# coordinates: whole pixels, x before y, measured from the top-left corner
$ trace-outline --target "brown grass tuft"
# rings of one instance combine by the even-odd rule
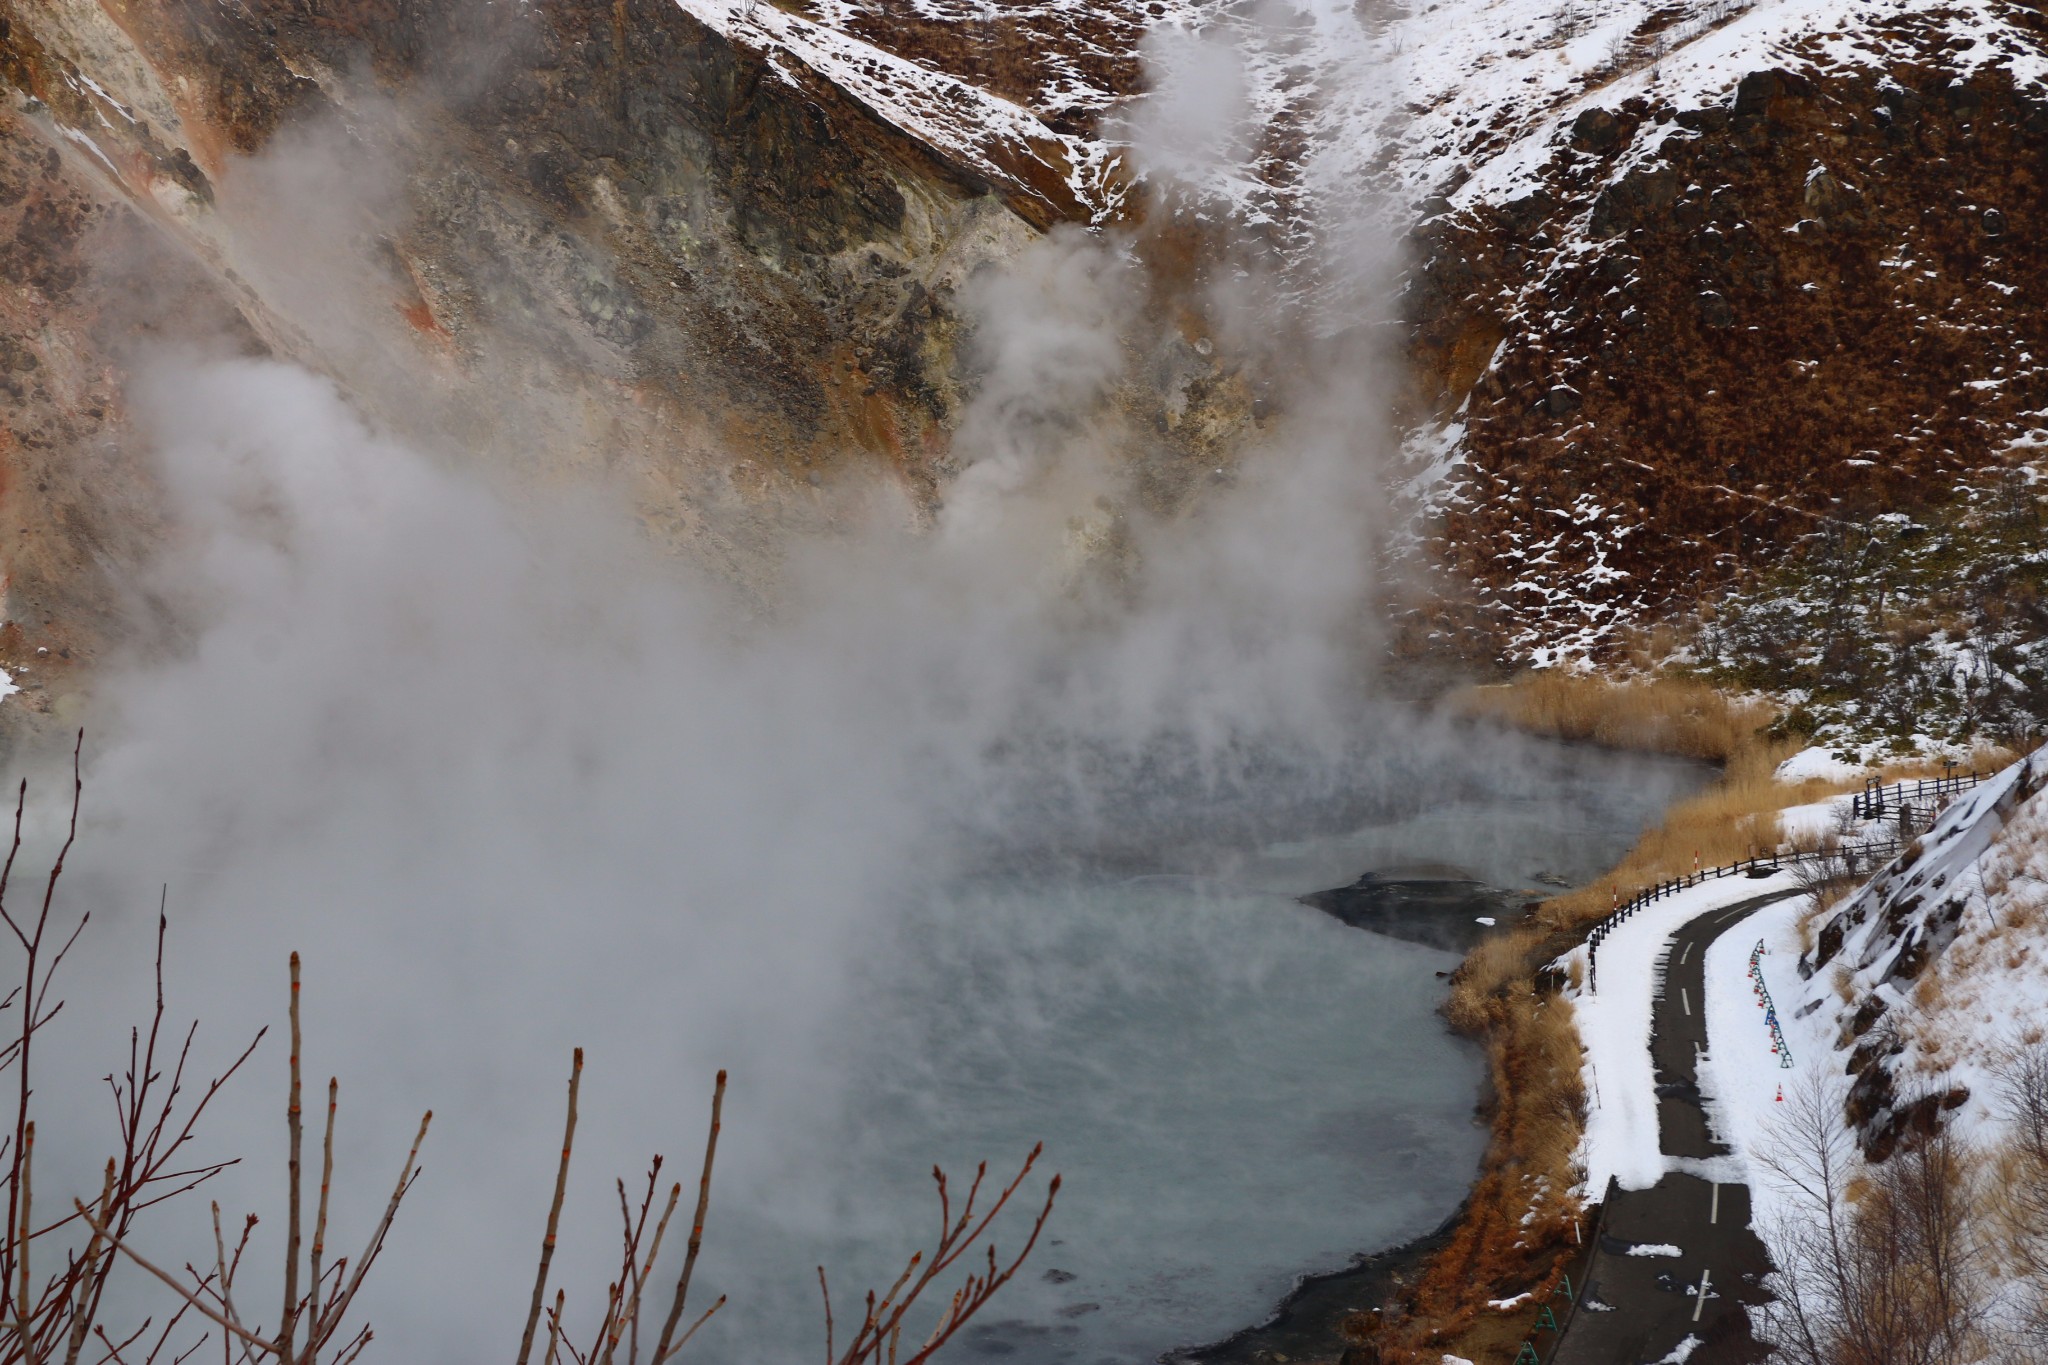
[[[1485,1308],[1485,1300],[1535,1284],[1540,1301],[1583,1235],[1583,1209],[1569,1192],[1579,1177],[1574,1160],[1587,1109],[1581,1076],[1582,1054],[1569,1002],[1561,996],[1539,996],[1532,987],[1533,970],[1557,950],[1555,937],[1536,927],[1523,927],[1475,949],[1455,976],[1446,1013],[1460,1030],[1478,1035],[1486,1048],[1494,1101],[1489,1149],[1465,1214],[1449,1242],[1430,1261],[1411,1288],[1406,1315],[1383,1350],[1388,1361],[1437,1362],[1451,1342],[1472,1359],[1491,1358],[1487,1352],[1511,1352],[1531,1327],[1537,1307],[1505,1315]]]
[[[1706,683],[1658,676],[1616,685],[1590,675],[1551,669],[1527,672],[1502,685],[1470,688],[1452,702],[1466,714],[1498,720],[1526,732],[1621,749],[1662,753],[1725,762],[1751,746],[1757,731],[1771,722],[1776,710],[1765,702],[1733,701]]]

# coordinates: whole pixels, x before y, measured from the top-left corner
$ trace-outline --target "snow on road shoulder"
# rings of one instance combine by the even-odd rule
[[[1769,907],[1711,946],[1705,963],[1709,1050],[1700,1078],[1711,1121],[1749,1170],[1755,1224],[1761,1231],[1790,1221],[1794,1213],[1766,1158],[1781,1137],[1779,1087],[1790,1101],[1805,1078],[1816,1073],[1843,1087],[1849,1083],[1844,1056],[1880,1013],[1896,1033],[1898,1049],[1891,1059],[1899,1089],[1963,1091],[1951,1120],[1967,1138],[1998,1130],[1996,1061],[2008,1046],[2048,1037],[2048,840],[2048,791],[2036,790],[2022,765],[2014,765],[1956,799],[1908,854],[1890,865],[1813,927],[1816,943],[1831,937],[1837,946],[1808,979],[1800,975],[1804,897]],[[1750,955],[1761,941],[1765,950],[1757,961],[1793,1057],[1789,1069],[1775,1056],[1750,975]],[[1917,969],[1897,970],[1909,949],[1922,955]]]
[[[1650,1048],[1655,998],[1661,993],[1672,935],[1696,917],[1747,899],[1794,887],[1790,876],[1781,872],[1763,880],[1737,877],[1711,881],[1647,905],[1608,934],[1598,953],[1598,991],[1577,988],[1570,993],[1585,1056],[1583,1071],[1589,1111],[1581,1155],[1585,1198],[1600,1199],[1611,1176],[1624,1189],[1645,1189],[1655,1184],[1674,1162],[1661,1153],[1654,1071]],[[1577,963],[1584,983],[1587,948],[1582,944],[1560,961]]]
[[[1749,1173],[1753,1225],[1766,1227],[1784,1196],[1755,1158],[1773,1142],[1773,1122],[1784,1111],[1776,1096],[1813,1068],[1830,1066],[1834,1059],[1825,1030],[1812,1016],[1797,1018],[1805,985],[1797,971],[1800,942],[1799,921],[1811,902],[1802,895],[1768,906],[1724,933],[1708,949],[1704,966],[1708,1047],[1699,1072],[1702,1096],[1713,1130],[1734,1152]],[[1772,1048],[1772,1038],[1750,972],[1751,955],[1761,942],[1766,950],[1756,960],[1771,1001],[1785,1006],[1778,1019],[1794,1063],[1787,1069]]]

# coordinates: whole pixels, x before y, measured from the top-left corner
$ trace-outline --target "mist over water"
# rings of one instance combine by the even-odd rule
[[[75,972],[63,1054],[94,1059],[51,1078],[45,1102],[79,1111],[145,993],[156,883],[171,882],[173,1006],[200,1015],[216,1050],[282,1017],[286,954],[306,954],[307,1067],[343,1078],[338,1242],[363,1235],[421,1109],[436,1109],[426,1171],[363,1306],[405,1359],[494,1358],[520,1321],[551,1178],[569,1050],[590,1050],[558,1279],[585,1331],[600,1310],[618,1215],[612,1184],[659,1150],[689,1179],[715,1070],[733,1073],[702,1284],[733,1299],[698,1358],[799,1360],[819,1346],[813,1265],[829,1265],[845,1312],[930,1232],[929,1163],[1008,1174],[1035,1140],[1070,1181],[1045,1244],[966,1350],[1024,1349],[1030,1359],[1136,1360],[1258,1317],[1297,1274],[1428,1228],[1455,1203],[1476,1155],[1475,1062],[1432,1015],[1448,956],[1350,931],[1288,899],[1394,857],[1451,857],[1503,882],[1600,867],[1690,774],[1672,764],[1574,764],[1551,747],[1448,727],[1357,687],[1326,591],[1269,578],[1203,593],[1202,524],[1174,551],[1190,576],[1107,614],[978,541],[914,535],[886,524],[799,556],[786,612],[753,620],[694,572],[643,547],[600,495],[536,515],[368,430],[325,382],[272,362],[166,363],[140,392],[181,533],[152,583],[192,626],[179,648],[108,677],[88,770],[87,834],[71,890],[97,917]],[[249,1155],[212,1193],[280,1230],[282,1042],[274,1037],[207,1127],[208,1150]],[[210,1243],[203,1205],[185,1202],[150,1228],[149,1247],[173,1256]],[[1215,551],[1239,578],[1297,562],[1247,554],[1220,518]],[[100,1154],[83,1147],[60,1159],[83,1186]]]
[[[1389,862],[1451,861],[1502,887],[1595,873],[1694,775],[1681,765],[1601,759],[1449,724],[1381,694],[1375,549],[1385,513],[1386,412],[1369,354],[1334,344],[1287,356],[1290,411],[1191,512],[1148,516],[1108,432],[1143,289],[1128,241],[1058,232],[973,286],[978,389],[955,434],[962,470],[931,521],[887,487],[842,488],[839,529],[784,546],[773,605],[651,545],[614,488],[528,489],[493,472],[546,465],[529,450],[429,451],[366,418],[426,403],[374,344],[377,310],[350,298],[348,233],[307,246],[283,212],[247,233],[247,279],[291,277],[290,246],[321,262],[270,295],[367,395],[290,365],[171,348],[140,359],[129,406],[156,459],[170,531],[135,586],[165,633],[105,670],[88,727],[85,826],[66,901],[93,910],[39,1080],[49,1130],[101,1132],[95,1079],[117,1063],[147,992],[158,885],[170,883],[172,1017],[200,1016],[202,1064],[284,1017],[287,954],[304,953],[308,1083],[340,1076],[335,1245],[357,1246],[381,1208],[421,1109],[436,1110],[422,1177],[360,1302],[390,1360],[502,1360],[517,1342],[552,1183],[571,1048],[589,1052],[557,1274],[579,1335],[595,1326],[617,1258],[618,1194],[661,1151],[667,1179],[693,1180],[716,1070],[733,1075],[698,1292],[732,1301],[688,1359],[809,1361],[822,1346],[814,1266],[829,1266],[842,1326],[935,1226],[929,1165],[1005,1179],[1040,1138],[1047,1154],[997,1241],[1014,1248],[1055,1169],[1068,1181],[1047,1238],[961,1354],[1035,1361],[1139,1360],[1257,1319],[1299,1274],[1427,1229],[1454,1206],[1477,1155],[1476,1060],[1433,1016],[1449,956],[1353,931],[1291,900]],[[261,1211],[256,1258],[269,1267],[282,1236],[284,1041],[273,1035],[204,1128],[205,1152],[249,1158],[208,1188],[226,1212]],[[303,137],[221,196],[237,213],[359,163]],[[1237,99],[1159,148],[1175,174],[1248,149]],[[212,1246],[205,1203],[185,1199],[152,1216],[140,1249],[174,1263]],[[1220,279],[1207,303],[1227,344],[1273,324],[1247,274]],[[1155,97],[1171,112],[1229,56],[1176,40]],[[93,1187],[103,1151],[88,1141],[38,1155],[39,1188]],[[1348,292],[1383,279],[1385,250],[1342,238],[1326,270]],[[276,1299],[256,1275],[244,1303]]]

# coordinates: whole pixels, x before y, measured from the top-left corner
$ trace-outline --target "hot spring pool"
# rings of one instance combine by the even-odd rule
[[[1535,875],[1583,881],[1607,865],[1667,799],[1696,779],[1693,768],[1565,752],[1530,788],[1425,801],[1403,814],[1304,839],[1232,849],[1191,846],[1151,874],[1109,876],[1083,868],[968,880],[917,904],[871,957],[833,1052],[848,1098],[838,1113],[717,1211],[707,1279],[734,1299],[700,1359],[813,1359],[822,1352],[823,1319],[814,1264],[828,1265],[842,1334],[866,1287],[885,1287],[938,1220],[928,1168],[937,1160],[962,1184],[985,1157],[993,1179],[1007,1178],[1036,1140],[1046,1143],[1040,1171],[999,1226],[999,1248],[1015,1248],[1043,1196],[1043,1175],[1060,1171],[1064,1186],[1036,1254],[948,1352],[956,1359],[1141,1363],[1174,1347],[1218,1339],[1267,1316],[1298,1278],[1433,1229],[1462,1199],[1485,1141],[1474,1116],[1482,1059],[1436,1015],[1454,954],[1352,929],[1293,898],[1390,862],[1452,862],[1498,888],[1536,888]]]

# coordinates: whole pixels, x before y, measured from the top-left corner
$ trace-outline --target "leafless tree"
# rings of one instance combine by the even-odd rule
[[[1842,1083],[1810,1073],[1790,1091],[1771,1149],[1761,1158],[1768,1174],[1789,1197],[1790,1216],[1769,1231],[1778,1267],[1771,1280],[1775,1300],[1763,1312],[1763,1334],[1793,1365],[1958,1365],[1981,1358],[1989,1324],[1982,1284],[1983,1257],[1977,1155],[1943,1124],[1910,1136],[1884,1163],[1861,1162],[1843,1115]]]
[[[2012,1135],[2010,1158],[2004,1167],[1998,1206],[2002,1214],[2003,1247],[2017,1290],[2011,1329],[2014,1348],[2028,1359],[2048,1358],[2048,1043],[2014,1049],[1998,1066],[1999,1089]]]
[[[835,1331],[829,1286],[823,1266],[817,1270],[825,1308],[827,1341],[826,1358],[832,1365],[898,1365],[905,1320],[924,1293],[980,1241],[1029,1175],[1042,1152],[1042,1143],[1033,1147],[1017,1174],[978,1217],[976,1208],[988,1170],[982,1162],[957,1214],[953,1211],[947,1176],[938,1166],[933,1168],[941,1215],[938,1235],[929,1255],[922,1251],[914,1253],[889,1291],[878,1299],[872,1290],[867,1293],[863,1321],[845,1351],[835,1354]],[[1049,1182],[1045,1200],[1019,1252],[1002,1265],[992,1240],[984,1244],[985,1268],[968,1273],[943,1308],[928,1334],[903,1357],[900,1365],[923,1365],[962,1328],[1019,1269],[1042,1232],[1060,1188],[1061,1178],[1056,1173]]]
[[[65,863],[75,841],[82,788],[78,768],[82,734],[74,750],[71,812],[64,841],[47,875],[33,916],[19,914],[7,901],[21,845],[27,783],[19,785],[12,840],[0,878],[0,922],[19,948],[22,981],[0,1001],[0,1012],[14,1010],[14,1028],[0,1052],[0,1075],[11,1071],[16,1115],[0,1145],[0,1178],[6,1185],[7,1223],[0,1231],[0,1365],[121,1361],[164,1359],[188,1309],[110,1332],[99,1322],[117,1247],[127,1243],[144,1211],[196,1188],[234,1162],[193,1160],[185,1154],[198,1122],[220,1089],[250,1058],[261,1033],[195,1095],[188,1094],[197,1024],[178,1034],[167,1030],[162,968],[167,920],[160,906],[156,947],[154,1008],[146,1029],[132,1029],[126,1069],[107,1078],[117,1120],[99,1194],[39,1222],[34,1200],[34,1159],[38,1131],[32,1105],[37,1038],[64,1009],[64,1000],[52,994],[60,970],[91,916],[61,914],[57,900]]]

